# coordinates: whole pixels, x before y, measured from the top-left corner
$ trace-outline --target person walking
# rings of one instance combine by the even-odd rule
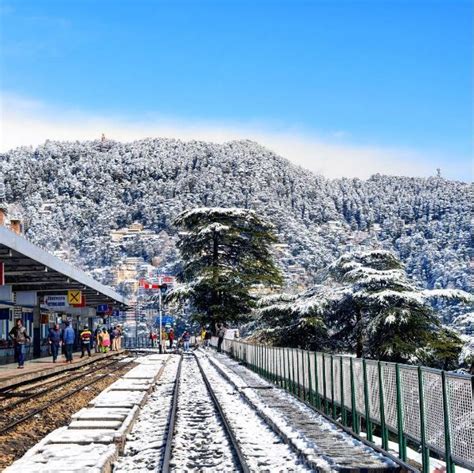
[[[108,330],[109,337],[110,341],[110,349],[113,350],[114,350],[114,339],[115,337],[114,332],[114,328],[110,327]]]
[[[48,342],[50,346],[51,354],[53,358],[53,363],[56,363],[59,351],[60,346],[62,342],[61,337],[62,339],[60,327],[58,323],[55,323],[53,327],[49,328],[48,335]]]
[[[174,329],[172,328],[171,327],[168,335],[169,343],[169,348],[172,349],[173,347],[174,337],[175,339]]]
[[[63,342],[65,349],[66,363],[73,363],[73,349],[75,338],[75,332],[71,325],[69,321],[66,321],[65,324],[66,328],[63,332]]]
[[[206,328],[204,327],[202,327],[200,337],[200,341],[203,346],[204,346],[205,342],[203,341],[205,341],[206,333]]]
[[[18,369],[24,369],[25,353],[25,348],[26,342],[31,340],[25,328],[21,319],[17,319],[15,325],[9,333],[9,337],[13,340],[14,345],[14,349],[15,359],[18,363]]]
[[[186,330],[183,334],[182,336],[183,344],[184,351],[189,351],[190,339],[190,333]]]
[[[80,334],[81,348],[81,357],[79,358],[83,358],[85,354],[86,350],[88,354],[88,357],[91,357],[91,343],[93,338],[92,333],[87,325],[85,325],[84,328]]]
[[[101,331],[100,326],[97,326],[94,332],[95,350],[96,353],[99,353],[100,349],[99,342],[99,335]]]
[[[225,336],[226,330],[223,324],[221,323],[220,322],[217,326],[217,332],[216,334],[218,338],[218,344],[217,348],[218,352],[222,352],[222,344]]]
[[[210,344],[210,341],[212,337],[212,334],[210,329],[207,329],[205,334],[204,343],[205,348],[208,348]]]
[[[119,331],[117,327],[118,326],[115,326],[112,331],[111,342],[111,347],[112,351],[117,351],[118,349],[119,335]]]
[[[122,338],[123,334],[122,331],[122,327],[121,325],[117,325],[117,334],[118,332],[117,341],[117,350],[121,351],[122,342]]]
[[[100,350],[103,354],[104,353],[108,352],[110,347],[110,337],[108,332],[105,326],[99,334],[99,338]]]

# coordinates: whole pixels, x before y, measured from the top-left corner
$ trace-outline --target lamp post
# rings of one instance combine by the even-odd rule
[[[159,288],[159,296],[158,300],[159,306],[158,308],[159,312],[159,350],[160,354],[163,353],[162,340],[162,288],[161,279],[160,277],[159,283],[160,287]]]

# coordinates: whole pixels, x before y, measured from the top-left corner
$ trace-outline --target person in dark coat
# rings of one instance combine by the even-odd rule
[[[14,344],[15,359],[18,363],[18,368],[24,368],[24,364],[25,348],[26,342],[32,340],[27,333],[25,328],[21,319],[17,319],[15,325],[9,333],[9,337],[13,340]]]
[[[57,322],[53,327],[49,328],[48,337],[48,342],[50,346],[51,354],[53,358],[53,363],[56,363],[59,351],[59,348],[62,342],[61,339],[61,330]]]
[[[222,343],[223,343],[226,331],[226,329],[222,323],[221,323],[217,325],[217,327],[216,334],[218,338],[218,343],[217,348],[218,352],[221,352],[222,350]]]

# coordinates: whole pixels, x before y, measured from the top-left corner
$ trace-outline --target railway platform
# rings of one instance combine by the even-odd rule
[[[124,349],[119,351],[110,351],[107,353],[92,353],[91,357],[80,358],[80,352],[74,353],[73,363],[68,365],[61,356],[56,363],[53,363],[50,357],[34,359],[25,363],[24,369],[18,369],[16,363],[4,365],[0,365],[0,391],[13,387],[26,382],[30,382],[69,370],[73,370],[78,368],[95,362],[99,360],[125,352]]]

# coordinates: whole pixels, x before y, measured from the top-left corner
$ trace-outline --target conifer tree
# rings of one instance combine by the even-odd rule
[[[280,285],[282,281],[281,272],[274,262],[271,247],[277,240],[273,232],[273,226],[262,219],[252,210],[236,208],[197,208],[182,213],[175,219],[175,225],[182,230],[179,234],[178,247],[182,262],[182,271],[179,277],[185,284],[172,295],[190,300],[194,313],[194,318],[202,323],[213,324],[220,322],[235,322],[243,320],[254,305],[255,299],[251,294],[251,290],[254,285]]]
[[[441,323],[428,302],[432,298],[445,298],[469,301],[469,294],[456,290],[423,290],[407,277],[404,267],[394,254],[385,250],[370,250],[361,252],[343,255],[330,267],[330,274],[334,280],[349,289],[347,296],[349,300],[342,301],[339,309],[329,315],[327,322],[330,327],[333,320],[344,333],[352,332],[349,342],[358,357],[364,356],[391,361],[401,362],[414,361],[422,348],[432,347],[431,352],[442,352],[441,341],[436,342],[436,338],[440,333],[444,334],[443,340],[449,343],[449,353],[444,357],[453,360],[455,350],[460,351],[460,345],[454,340],[455,334],[448,336],[441,328]],[[341,310],[343,301],[345,309]]]

